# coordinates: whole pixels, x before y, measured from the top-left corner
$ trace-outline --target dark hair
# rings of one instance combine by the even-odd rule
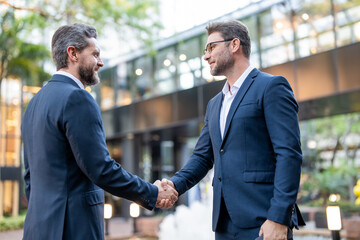
[[[243,52],[245,57],[248,58],[250,57],[251,49],[251,43],[248,28],[242,23],[240,21],[232,20],[233,21],[221,22],[217,22],[209,23],[207,27],[206,26],[207,34],[209,35],[215,32],[219,32],[222,36],[225,39],[229,39],[238,38],[240,41],[242,46]]]
[[[95,28],[91,26],[85,24],[75,23],[76,24],[62,26],[56,31],[52,38],[52,56],[57,69],[58,70],[67,67],[68,63],[67,58],[68,58],[67,51],[67,47],[72,46],[81,52],[85,48],[89,45],[88,38],[97,38],[97,32]]]

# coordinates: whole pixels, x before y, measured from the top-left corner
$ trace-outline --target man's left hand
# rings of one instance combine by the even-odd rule
[[[263,239],[266,240],[287,240],[287,236],[288,226],[277,223],[268,219],[263,224],[260,229],[259,236],[263,235]]]

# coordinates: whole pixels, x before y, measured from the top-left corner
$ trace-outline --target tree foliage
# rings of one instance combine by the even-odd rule
[[[41,28],[46,26],[56,28],[60,25],[67,24],[71,24],[75,22],[80,22],[92,25],[96,27],[100,33],[107,28],[116,29],[119,33],[130,30],[139,39],[146,42],[150,42],[154,32],[162,27],[158,20],[159,11],[158,8],[158,0],[104,0],[100,1],[92,0],[64,0],[60,1],[50,0],[31,0],[27,1],[27,6],[16,6],[12,4],[7,0],[0,0],[0,3],[6,4],[11,7],[18,10],[22,10],[34,13],[36,21],[31,22]],[[123,34],[119,34],[121,37]]]
[[[50,55],[45,46],[29,43],[21,39],[19,35],[27,26],[26,18],[17,19],[15,16],[14,11],[7,11],[2,14],[0,21],[1,28],[0,37],[0,80],[10,77],[9,76],[21,78],[26,84],[37,85],[49,77],[49,75],[43,69],[42,64],[44,60],[49,59]]]
[[[34,31],[47,32],[55,29],[62,25],[80,22],[92,25],[96,27],[100,35],[107,29],[115,30],[120,36],[129,37],[129,34],[149,46],[153,37],[153,33],[161,27],[157,20],[158,12],[158,4],[157,0],[105,0],[101,1],[89,0],[65,0],[61,1],[49,0],[32,0],[26,1],[25,5],[14,5],[13,1],[5,0],[0,0],[0,6],[7,6],[9,10],[0,12],[2,14],[0,22],[1,26],[0,39],[0,81],[10,75],[18,77],[24,80],[27,84],[38,85],[43,81],[50,77],[43,69],[43,64],[50,56],[49,52],[43,43],[35,44],[29,39],[30,33]]]

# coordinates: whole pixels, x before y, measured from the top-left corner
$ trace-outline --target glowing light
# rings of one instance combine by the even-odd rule
[[[134,218],[135,218],[139,217],[140,213],[140,209],[139,205],[135,203],[131,203],[130,206],[130,216]]]
[[[360,22],[359,22],[354,25],[355,35],[356,39],[360,41]]]
[[[329,197],[329,201],[332,202],[336,202],[340,201],[341,197],[340,194],[331,194]]]
[[[181,61],[185,61],[187,58],[188,57],[184,54],[180,54],[179,57],[180,62]]]
[[[328,229],[333,231],[337,231],[341,230],[342,226],[341,222],[341,218],[340,207],[338,206],[328,206],[326,209],[326,213],[327,219]]]
[[[313,48],[310,49],[310,52],[313,54],[317,53],[317,49],[313,47]]]
[[[283,27],[283,23],[281,22],[277,22],[276,25],[277,30],[278,29],[282,29]]]
[[[309,15],[307,13],[303,13],[301,17],[302,17],[302,19],[306,21],[309,20]]]
[[[141,68],[137,68],[135,71],[135,73],[137,76],[141,76],[143,74],[143,70]]]
[[[317,142],[314,140],[308,140],[307,143],[307,147],[310,149],[315,149],[317,146]]]
[[[104,204],[104,219],[110,219],[112,216],[112,205],[110,204]]]
[[[165,59],[163,63],[166,67],[170,66],[171,65],[171,61],[169,59]]]

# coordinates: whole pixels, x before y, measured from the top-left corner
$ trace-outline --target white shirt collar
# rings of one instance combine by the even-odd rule
[[[233,85],[231,88],[234,88],[239,89],[246,78],[249,74],[255,67],[254,67],[250,65],[248,67],[239,78]],[[227,94],[229,91],[229,85],[227,80],[222,90],[223,94]],[[232,92],[234,92],[233,90]]]
[[[57,71],[55,74],[63,75],[68,77],[75,81],[77,84],[81,89],[84,89],[84,86],[82,82],[74,76],[71,74],[67,72],[63,71]]]

